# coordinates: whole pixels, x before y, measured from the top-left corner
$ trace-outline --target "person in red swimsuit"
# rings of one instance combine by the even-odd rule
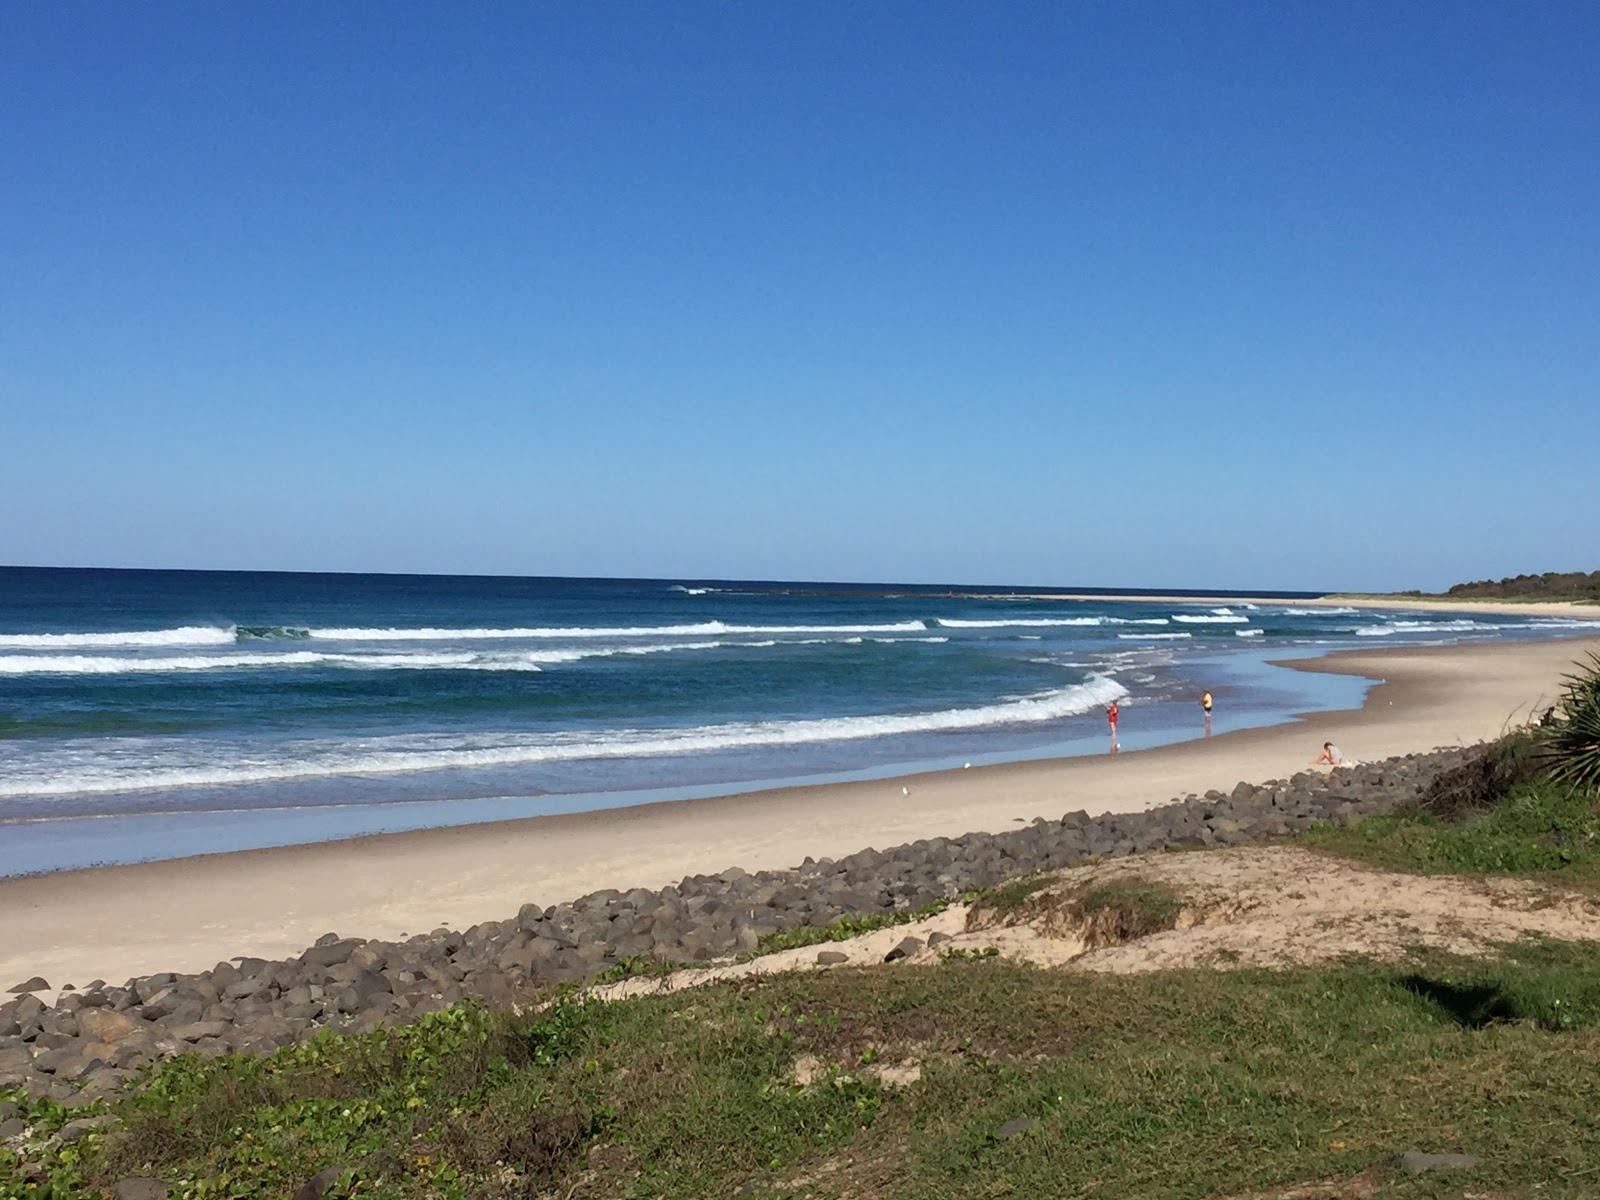
[[[1110,752],[1115,754],[1118,750],[1118,731],[1119,709],[1117,701],[1113,700],[1107,707],[1107,715],[1110,732]]]

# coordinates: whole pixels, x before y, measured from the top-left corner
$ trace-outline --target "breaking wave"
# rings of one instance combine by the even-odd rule
[[[39,634],[0,634],[0,648],[53,650],[119,647],[156,647],[222,645],[233,643],[236,639],[235,629],[231,627],[194,626],[160,630],[113,632],[78,632]]]
[[[376,774],[527,765],[549,762],[674,755],[769,746],[799,745],[1053,721],[1085,713],[1130,693],[1120,682],[1098,674],[1080,684],[985,705],[920,713],[891,713],[829,718],[742,722],[677,729],[627,729],[541,734],[422,735],[355,739],[294,741],[273,749],[265,762],[260,746],[252,748],[249,762],[182,762],[183,747],[163,748],[142,761],[122,762],[104,757],[69,774],[30,778],[20,770],[0,778],[0,796],[61,795],[258,782],[355,774]]]

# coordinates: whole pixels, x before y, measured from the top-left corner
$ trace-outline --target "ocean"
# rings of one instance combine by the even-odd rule
[[[1215,732],[1286,721],[1293,712],[1359,705],[1366,681],[1275,669],[1268,662],[1345,647],[1561,636],[1594,628],[1586,621],[1301,607],[1291,593],[1257,605],[1041,598],[1038,589],[794,583],[0,568],[0,875],[13,874],[749,790],[786,784],[892,775],[937,768],[1105,751],[1105,704],[1119,699],[1124,750],[1198,737],[1200,690],[1216,694]]]

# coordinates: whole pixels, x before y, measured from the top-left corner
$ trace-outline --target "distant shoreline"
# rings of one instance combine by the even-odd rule
[[[1113,595],[1069,594],[1035,594],[1023,598],[1037,600],[1139,602],[1143,601],[1224,606],[1233,604],[1280,605],[1289,604],[1308,607],[1374,609],[1381,610],[1478,613],[1488,615],[1516,615],[1559,616],[1600,621],[1600,606],[1579,601],[1440,599],[1394,596],[1329,594],[1313,598],[1285,598],[1244,595],[1225,596],[1183,596],[1130,593]]]

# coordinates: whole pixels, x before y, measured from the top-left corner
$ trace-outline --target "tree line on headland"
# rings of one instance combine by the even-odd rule
[[[1588,572],[1546,572],[1538,574],[1523,574],[1498,580],[1484,580],[1453,584],[1442,594],[1451,598],[1466,599],[1519,599],[1600,601],[1600,571]],[[1409,596],[1424,596],[1422,592],[1414,590],[1398,593]]]

